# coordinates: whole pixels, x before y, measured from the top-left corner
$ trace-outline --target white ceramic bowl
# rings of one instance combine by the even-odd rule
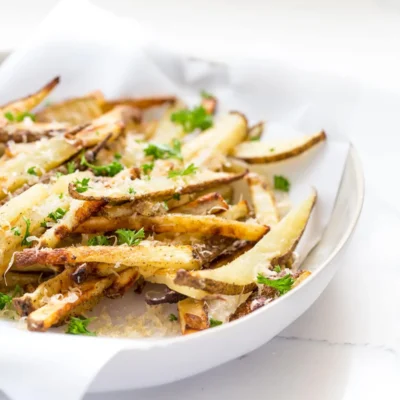
[[[309,308],[323,291],[339,266],[333,260],[348,241],[355,227],[362,208],[364,192],[364,185],[362,168],[355,149],[351,147],[331,220],[320,242],[303,263],[302,267],[313,271],[312,275],[300,286],[279,299],[247,316],[217,328],[192,335],[167,339],[151,339],[129,340],[129,349],[119,353],[102,369],[91,385],[90,391],[98,392],[133,389],[158,385],[182,379],[202,372],[239,357],[263,345],[296,319]]]

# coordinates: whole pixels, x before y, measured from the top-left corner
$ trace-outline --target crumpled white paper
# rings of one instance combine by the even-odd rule
[[[268,167],[272,172],[276,170],[285,175],[293,182],[292,199],[296,202],[308,195],[310,184],[317,189],[319,198],[317,208],[300,248],[303,257],[318,241],[324,227],[328,223],[348,151],[348,142],[339,135],[330,117],[326,127],[326,114],[319,112],[318,103],[324,99],[323,88],[311,87],[313,102],[305,101],[300,92],[283,83],[280,70],[266,65],[238,62],[228,66],[179,57],[156,45],[149,31],[131,20],[118,18],[86,2],[75,0],[60,3],[26,45],[11,56],[0,69],[0,104],[33,91],[56,75],[61,75],[62,83],[49,98],[54,101],[99,89],[109,98],[121,96],[133,96],[174,93],[193,103],[197,102],[201,88],[214,93],[220,100],[220,112],[236,109],[244,112],[251,122],[268,119],[269,123],[267,137],[296,135],[300,133],[313,133],[323,127],[327,129],[329,140],[319,151],[314,151],[287,164]],[[13,400],[33,398],[48,399],[77,399],[81,397],[97,373],[115,354],[129,346],[129,341],[53,334],[36,334],[19,329],[12,323],[0,321],[0,388]]]

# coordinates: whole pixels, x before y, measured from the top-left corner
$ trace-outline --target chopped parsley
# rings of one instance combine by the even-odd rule
[[[58,197],[60,198],[58,199],[62,199],[64,197],[64,193],[60,193]]]
[[[12,297],[3,293],[0,292],[0,310],[2,310],[12,302]]]
[[[21,242],[21,245],[24,246],[31,246],[32,243],[27,241],[27,238],[31,236],[31,234],[29,230],[30,229],[31,221],[31,220],[24,217],[23,218],[23,219],[26,225],[26,228],[25,233]]]
[[[286,192],[289,192],[290,188],[290,183],[288,179],[283,176],[279,176],[275,175],[274,178],[274,187],[277,191],[278,190]]]
[[[115,233],[117,234],[118,238],[118,244],[127,244],[130,246],[135,246],[139,244],[145,237],[144,229],[142,228],[138,231],[126,229],[117,229]]]
[[[280,273],[282,269],[281,268],[279,265],[276,265],[273,270],[274,271],[278,273]]]
[[[209,322],[210,328],[212,328],[223,324],[223,322],[222,321],[211,318],[210,318]]]
[[[179,201],[181,198],[181,194],[179,193],[174,193],[172,197],[172,199],[177,200]]]
[[[66,213],[67,211],[61,208],[57,208],[55,211],[48,214],[48,218],[52,219],[54,222],[58,222],[58,220],[62,219],[62,218]]]
[[[89,163],[86,159],[84,154],[82,154],[80,162],[82,166],[85,166],[89,168],[93,171],[96,176],[106,176],[113,177],[124,169],[123,165],[118,161],[116,160],[107,165],[101,166],[97,166]]]
[[[265,285],[271,287],[275,289],[279,292],[280,296],[286,293],[291,289],[293,284],[294,284],[294,280],[292,276],[288,274],[282,278],[278,279],[270,279],[259,273],[257,277],[257,283]]]
[[[154,167],[154,163],[149,163],[147,164],[143,164],[142,167],[144,174],[147,175],[152,171]]]
[[[123,157],[122,156],[120,153],[115,153],[114,155],[114,159],[118,161],[119,160]]]
[[[32,166],[33,167],[28,168],[27,173],[31,175],[37,176],[37,172],[35,170],[36,167]]]
[[[200,93],[201,97],[204,99],[212,99],[216,96],[214,96],[210,93],[204,90],[203,89]]]
[[[252,141],[260,141],[260,137],[255,136],[250,139]]]
[[[93,237],[88,240],[88,246],[107,246],[111,245],[110,241],[109,240],[106,236],[102,235],[98,235]]]
[[[168,212],[169,209],[169,205],[168,207],[167,201],[163,201],[162,203],[164,207]]]
[[[128,193],[131,194],[136,194],[136,192],[133,187],[131,187],[128,189]]]
[[[275,148],[270,148],[270,152],[274,152],[275,150]]]
[[[14,116],[11,112],[8,112],[4,113],[4,116],[8,121],[13,122],[15,120]]]
[[[163,160],[171,158],[175,158],[182,161],[181,147],[181,143],[178,139],[173,139],[172,147],[168,145],[164,144],[155,144],[151,143],[143,150],[145,155],[153,157],[153,160],[161,159]]]
[[[186,109],[177,111],[171,115],[171,121],[182,126],[185,132],[188,133],[192,132],[196,129],[205,130],[213,126],[213,121],[212,116],[207,113],[206,109],[202,106],[198,106],[190,110]]]
[[[32,113],[28,112],[22,112],[18,114],[15,115],[11,112],[8,112],[4,113],[4,116],[8,121],[13,122],[22,122],[25,118],[29,118],[33,121],[35,121],[36,118],[35,117]]]
[[[14,234],[14,236],[20,236],[21,234],[20,228],[18,227],[14,227],[12,228],[11,229],[11,230]]]
[[[87,329],[88,324],[95,318],[93,318],[71,317],[66,332],[68,334],[94,336],[97,334]]]
[[[76,190],[78,193],[82,193],[86,192],[89,188],[88,183],[89,185],[90,178],[84,178],[81,180],[76,179],[75,182],[74,180]]]
[[[58,178],[59,178],[65,174],[61,173],[63,172],[57,171],[55,175],[57,179]]]
[[[175,177],[191,175],[196,173],[198,169],[192,162],[191,164],[184,169],[180,170],[175,170],[169,171],[168,176],[168,178],[175,178]]]
[[[178,320],[177,316],[175,314],[171,313],[168,318],[170,322],[176,321]]]
[[[72,161],[67,163],[67,173],[70,174],[74,173],[76,169],[76,166],[74,161]]]

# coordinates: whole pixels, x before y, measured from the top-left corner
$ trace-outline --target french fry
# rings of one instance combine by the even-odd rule
[[[106,297],[114,299],[115,298],[122,297],[129,289],[133,287],[140,277],[139,272],[134,268],[128,268],[121,272],[114,280],[110,287],[107,288],[104,293]]]
[[[264,180],[258,175],[254,173],[247,175],[246,179],[248,184],[253,205],[255,210],[256,218],[259,223],[265,224],[272,227],[276,225],[280,221],[279,212],[277,208],[275,197],[273,192],[268,186],[265,180]]]
[[[36,141],[42,138],[46,137],[57,136],[55,135],[66,133],[69,127],[67,124],[55,122],[53,123],[31,123],[27,124],[24,122],[20,122],[22,123],[9,124],[3,127],[0,127],[0,142],[5,143],[11,140],[16,143],[27,143]]]
[[[183,285],[217,294],[235,295],[251,291],[256,287],[257,273],[262,272],[260,268],[269,268],[272,261],[289,252],[293,251],[300,239],[308,221],[316,199],[316,194],[315,192],[297,208],[293,210],[281,221],[262,239],[250,250],[232,262],[220,268],[195,272],[178,271],[174,282],[179,285]]]
[[[148,217],[137,215],[125,218],[109,220],[103,217],[93,217],[81,225],[76,231],[80,233],[92,233],[113,231],[122,228],[133,229],[137,230],[142,228],[146,231],[150,231],[158,233],[169,232],[190,233],[188,232],[199,233],[205,235],[217,235],[252,241],[257,241],[270,229],[266,226],[253,223],[247,223],[230,220],[212,215],[201,215],[167,214],[162,216]]]
[[[80,124],[88,122],[101,116],[103,113],[102,107],[105,100],[103,94],[99,91],[98,91],[82,97],[74,98],[58,103],[50,104],[36,114],[37,121],[44,122],[50,122],[55,121],[64,122],[72,124]]]
[[[73,292],[75,296],[69,299],[69,294],[67,293],[64,299],[54,302],[50,302],[42,307],[30,313],[27,320],[27,325],[29,330],[43,332],[63,321],[75,308],[94,298],[96,298],[100,295],[113,283],[115,276],[110,276],[104,278],[96,279],[85,282],[81,285],[78,285],[79,292]]]
[[[192,333],[209,328],[209,323],[207,309],[205,302],[202,300],[197,300],[189,298],[178,302],[178,309],[179,321],[181,329],[182,334],[184,335]]]
[[[147,109],[152,107],[159,106],[166,104],[173,104],[177,102],[177,98],[174,96],[170,96],[154,96],[138,98],[123,98],[110,101],[106,101],[103,107],[103,111],[106,112],[118,105],[127,105],[131,107],[142,109]]]
[[[195,269],[199,267],[199,263],[193,256],[192,248],[189,246],[173,246],[158,244],[154,242],[143,241],[138,245],[133,247],[125,246],[88,246],[72,247],[52,249],[27,249],[21,252],[15,253],[14,264],[18,266],[37,264],[51,265],[64,264],[96,263],[123,264],[129,266],[153,270],[170,268],[175,270],[180,268],[187,269]]]
[[[219,213],[222,211],[228,210],[229,206],[223,198],[219,193],[213,192],[200,197],[190,202],[176,208],[172,210],[172,213],[185,214],[199,215],[214,214]]]
[[[231,206],[225,211],[219,214],[219,217],[230,220],[239,220],[245,218],[249,215],[250,210],[248,204],[246,200],[241,200],[236,204]]]
[[[288,140],[272,140],[260,142],[245,142],[238,144],[232,152],[233,156],[241,159],[251,164],[270,163],[284,160],[298,156],[318,144],[326,140],[326,135],[324,131],[314,134]]]
[[[182,195],[182,194],[198,192],[217,186],[224,183],[229,183],[241,179],[245,174],[245,172],[236,174],[235,173],[215,172],[204,170],[183,179],[178,178],[174,179],[170,179],[167,177],[156,177],[149,180],[135,179],[137,180],[125,179],[120,179],[108,180],[104,178],[97,178],[90,181],[90,185],[86,191],[79,193],[76,189],[75,184],[70,184],[69,188],[69,192],[72,197],[81,200],[96,201],[102,201],[120,203],[130,201],[163,199],[172,197],[177,194]]]
[[[233,112],[218,119],[213,127],[205,131],[182,147],[182,152],[184,159],[188,161],[192,160],[201,153],[206,154],[208,158],[217,153],[226,155],[237,145],[245,139],[247,132],[247,120],[241,113]]]
[[[6,277],[6,279],[3,277],[0,278],[0,292],[6,292],[10,291],[14,289],[18,286],[25,290],[28,287],[36,287],[40,281],[44,279],[41,274],[33,273],[27,273],[9,272]]]
[[[21,113],[26,112],[31,110],[40,104],[43,99],[47,97],[50,92],[57,86],[60,81],[60,77],[56,77],[36,92],[32,94],[18,100],[13,101],[2,106],[0,106],[0,113],[4,114],[9,113],[13,114],[15,117]]]

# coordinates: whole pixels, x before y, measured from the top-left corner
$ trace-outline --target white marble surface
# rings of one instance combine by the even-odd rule
[[[304,68],[349,76],[378,87],[374,101],[360,99],[359,110],[354,111],[356,124],[346,129],[360,153],[366,174],[367,192],[363,214],[350,244],[337,260],[343,265],[325,292],[307,312],[271,342],[248,356],[193,378],[161,387],[131,392],[86,395],[84,400],[111,400],[206,399],[210,400],[251,398],[255,399],[298,400],[324,399],[329,400],[377,399],[394,400],[400,398],[400,289],[400,264],[397,254],[400,207],[397,202],[400,192],[397,177],[400,165],[398,149],[400,133],[397,127],[386,122],[388,115],[399,114],[400,104],[400,49],[398,42],[400,35],[400,5],[394,1],[328,1],[323,3],[311,0],[278,2],[280,6],[254,0],[241,1],[237,0],[203,1],[115,1],[95,0],[97,4],[105,5],[116,12],[127,14],[156,25],[165,38],[183,51],[221,59],[230,54],[275,56]],[[56,1],[2,0],[0,13],[3,17],[0,26],[0,50],[16,47]],[[187,34],[191,26],[197,28],[191,35]],[[368,118],[373,113],[373,122]]]

